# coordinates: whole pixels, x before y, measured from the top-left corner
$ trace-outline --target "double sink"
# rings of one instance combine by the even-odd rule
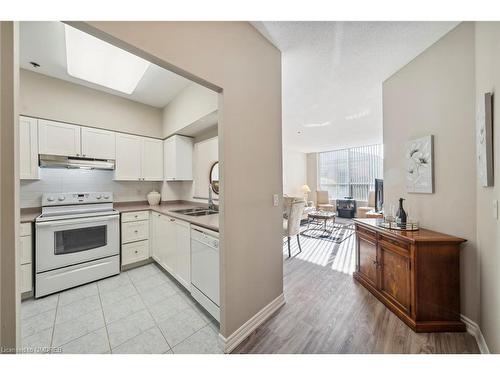
[[[172,212],[183,214],[189,216],[205,216],[214,214],[218,214],[220,212],[217,210],[211,209],[203,207],[196,207],[194,208],[187,209],[173,210]]]

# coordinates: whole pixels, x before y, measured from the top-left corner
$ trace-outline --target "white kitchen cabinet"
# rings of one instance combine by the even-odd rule
[[[22,223],[20,226],[20,230],[19,245],[18,249],[19,267],[19,278],[18,293],[22,294],[31,292],[33,283],[32,280],[33,271],[32,262],[33,245],[32,228],[32,223]]]
[[[99,129],[85,127],[81,127],[82,156],[87,158],[104,159],[109,159],[114,160],[116,156],[115,132]]]
[[[38,120],[35,118],[20,116],[19,121],[20,156],[20,179],[39,179],[38,152]]]
[[[141,261],[147,260],[150,256],[150,232],[149,211],[140,211],[138,212],[123,213],[121,217],[121,263],[122,267]]]
[[[163,180],[163,144],[161,140],[150,138],[117,133],[116,136],[116,155],[115,180],[159,181]]]
[[[164,141],[164,177],[165,181],[188,180],[192,180],[193,178],[192,158],[193,152],[193,143],[192,138],[178,135],[174,135]]]
[[[81,150],[81,126],[46,120],[38,119],[39,154],[67,156],[75,156],[80,157],[82,153]]]
[[[158,139],[146,138],[143,137],[142,158],[142,176],[143,180],[150,181],[163,181],[163,141]]]
[[[190,224],[180,220],[175,220],[174,224],[175,240],[176,266],[175,271],[177,280],[188,289],[190,288],[191,280],[190,274],[191,264],[191,255]]]
[[[141,165],[142,143],[141,137],[132,135],[116,133],[116,153],[115,176],[115,180],[141,180]]]
[[[173,218],[166,215],[153,213],[156,222],[153,222],[153,237],[153,259],[183,285],[189,289],[190,285],[190,224],[184,221]]]

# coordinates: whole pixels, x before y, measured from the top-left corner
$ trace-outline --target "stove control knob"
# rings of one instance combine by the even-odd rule
[[[96,199],[98,199],[98,200],[102,198],[102,196],[103,195],[100,194],[96,195]]]
[[[104,199],[109,199],[110,197],[110,196],[106,194],[105,196],[104,194]]]
[[[64,201],[65,199],[65,197],[63,196],[59,196],[58,199],[60,201]]]
[[[55,198],[51,196],[49,196],[48,198],[47,196],[47,201],[51,202],[55,200]]]

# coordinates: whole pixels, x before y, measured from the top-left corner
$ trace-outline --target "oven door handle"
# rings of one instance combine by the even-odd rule
[[[86,223],[100,221],[105,220],[109,221],[113,219],[118,219],[120,215],[110,215],[108,216],[101,216],[84,218],[74,219],[61,220],[57,220],[42,222],[37,222],[36,225],[37,227],[64,226],[66,225]]]

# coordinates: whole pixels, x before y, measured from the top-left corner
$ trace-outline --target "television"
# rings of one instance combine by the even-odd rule
[[[383,209],[383,200],[384,202],[383,193],[383,179],[375,179],[375,211],[380,213]]]

